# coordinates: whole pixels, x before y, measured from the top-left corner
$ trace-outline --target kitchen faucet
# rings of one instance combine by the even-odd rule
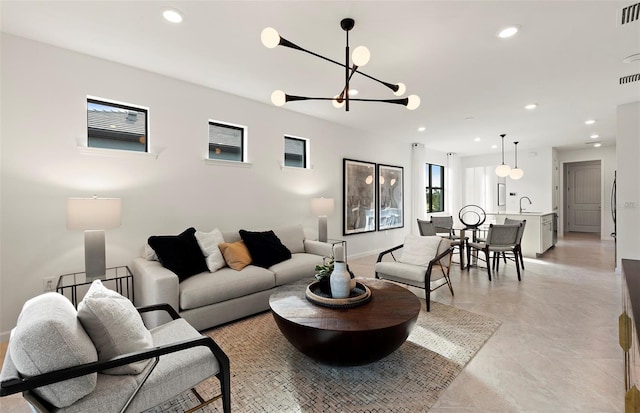
[[[519,203],[520,208],[519,212],[521,215],[523,211],[522,204],[522,200],[524,199],[528,200],[530,205],[532,204],[532,202],[529,197],[525,196],[520,198]]]

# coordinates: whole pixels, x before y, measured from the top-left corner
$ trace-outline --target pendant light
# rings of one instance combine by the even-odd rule
[[[522,178],[524,174],[524,172],[522,169],[518,168],[517,161],[517,144],[520,142],[514,142],[515,148],[515,168],[511,169],[511,170],[509,174],[510,178],[514,180],[518,180]]]
[[[509,174],[511,170],[510,166],[505,164],[504,161],[504,138],[507,134],[501,134],[502,142],[502,164],[497,166],[495,170],[496,175],[500,177],[507,177]]]

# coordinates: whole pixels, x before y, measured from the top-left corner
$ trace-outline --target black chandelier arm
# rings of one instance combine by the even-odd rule
[[[375,99],[353,98],[349,98],[350,101],[375,102],[379,102],[397,104],[407,106],[409,98],[385,99]],[[336,98],[328,97],[310,97],[293,95],[285,94],[285,102],[299,101],[308,100],[327,100],[331,101],[336,100]]]
[[[354,65],[353,69],[349,68],[348,65],[344,64],[332,59],[306,49],[280,36],[279,46],[287,47],[304,52],[324,60],[330,62],[347,69],[354,73],[356,72],[360,74],[385,86],[395,92],[397,92],[400,87],[396,84],[392,84],[378,79],[361,71],[356,70],[358,67]]]

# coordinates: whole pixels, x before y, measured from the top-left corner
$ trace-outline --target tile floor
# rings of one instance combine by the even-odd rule
[[[596,235],[571,233],[560,239],[556,247],[537,259],[526,258],[522,281],[518,283],[514,264],[501,265],[499,274],[489,283],[486,269],[474,267],[467,273],[456,266],[452,274],[455,297],[444,288],[436,290],[434,300],[502,321],[502,325],[437,401],[429,413],[477,413],[484,412],[561,413],[624,412],[624,383],[622,351],[618,344],[617,319],[621,310],[621,277],[614,272],[614,241],[601,241]],[[350,262],[351,269],[358,275],[366,273],[377,257],[364,257]]]
[[[437,401],[429,413],[488,413],[492,412],[553,413],[616,413],[624,411],[623,370],[622,351],[618,345],[617,318],[621,309],[621,277],[614,272],[614,245],[612,241],[602,241],[595,235],[571,233],[560,239],[558,245],[538,259],[526,259],[522,282],[517,281],[513,262],[503,266],[492,282],[488,281],[486,270],[479,268],[461,272],[459,266],[455,266],[451,276],[456,297],[451,297],[447,289],[439,289],[434,296],[435,300],[500,320],[503,324]],[[350,267],[359,276],[372,276],[376,255],[350,260]],[[0,399],[0,411],[25,412],[30,411],[19,396]]]

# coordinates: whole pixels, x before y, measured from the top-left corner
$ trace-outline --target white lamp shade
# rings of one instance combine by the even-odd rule
[[[334,211],[335,204],[333,198],[313,198],[311,201],[311,211],[314,216],[326,216],[330,214]]]
[[[518,180],[522,178],[524,174],[524,172],[522,169],[518,168],[514,168],[512,169],[511,169],[509,174],[510,178],[514,180]]]
[[[502,165],[498,165],[495,170],[496,175],[500,177],[505,177],[509,176],[511,170],[510,166],[505,164],[500,164]]]
[[[121,225],[121,198],[69,198],[67,201],[67,228],[73,230],[100,230],[116,228]]]

